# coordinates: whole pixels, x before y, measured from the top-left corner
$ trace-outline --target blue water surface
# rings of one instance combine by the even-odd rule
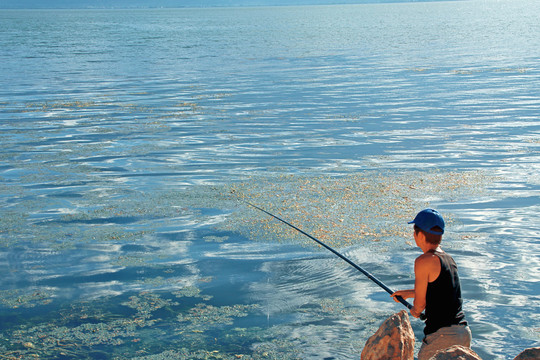
[[[467,315],[473,332],[473,349],[485,359],[512,359],[524,348],[539,345],[540,263],[539,199],[540,181],[540,2],[534,1],[476,1],[283,7],[134,10],[6,10],[0,11],[0,274],[0,352],[10,356],[57,358],[149,358],[357,359],[365,342],[387,316],[402,309],[385,293],[333,255],[289,239],[268,218],[268,227],[278,232],[251,236],[252,220],[265,215],[219,197],[239,183],[277,212],[285,204],[299,208],[292,216],[313,221],[305,225],[311,232],[320,217],[344,201],[316,196],[312,202],[327,201],[328,209],[310,208],[305,199],[310,179],[331,188],[355,175],[392,185],[409,210],[400,217],[380,216],[385,207],[356,209],[346,217],[377,217],[369,226],[403,227],[402,235],[389,235],[390,242],[365,234],[371,241],[353,241],[338,248],[394,289],[412,287],[415,249],[405,220],[427,205],[439,208],[451,220],[445,245],[460,267]],[[474,174],[475,184],[446,186],[465,174]],[[370,204],[382,204],[391,195],[386,187]],[[412,320],[418,344],[424,324]],[[238,214],[248,213],[246,222],[231,221]]]

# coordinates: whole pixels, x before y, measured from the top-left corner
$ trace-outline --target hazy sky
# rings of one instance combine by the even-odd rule
[[[137,8],[160,7],[184,7],[213,6],[272,5],[318,4],[343,4],[366,3],[389,2],[416,1],[414,0],[0,0],[0,8]]]

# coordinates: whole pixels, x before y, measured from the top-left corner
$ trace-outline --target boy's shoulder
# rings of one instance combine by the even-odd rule
[[[416,266],[425,267],[440,266],[440,262],[439,258],[435,253],[430,251],[425,253],[421,255],[416,258],[415,263]]]

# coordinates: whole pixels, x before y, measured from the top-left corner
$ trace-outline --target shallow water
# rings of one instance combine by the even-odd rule
[[[454,256],[461,271],[466,313],[473,331],[473,349],[485,358],[511,359],[524,348],[538,344],[540,260],[538,220],[540,103],[538,2],[472,1],[315,7],[98,11],[3,11],[0,15],[1,48],[0,125],[2,148],[0,155],[0,270],[1,351],[9,357],[38,355],[44,358],[169,358],[338,359],[357,358],[365,342],[384,318],[401,309],[385,293],[339,259],[235,199],[245,197],[326,241],[395,289],[412,287],[412,262],[417,255],[407,223],[419,209],[430,205],[443,211],[449,224],[444,248]],[[412,320],[419,340],[423,323]]]

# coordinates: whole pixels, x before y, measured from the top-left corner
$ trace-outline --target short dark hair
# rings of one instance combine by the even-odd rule
[[[442,235],[440,235],[432,234],[422,230],[421,228],[416,225],[414,225],[414,229],[416,234],[420,232],[422,232],[425,236],[427,242],[433,244],[440,244],[442,240]],[[437,226],[434,227],[430,229],[430,230],[438,232],[442,232],[441,228]]]

